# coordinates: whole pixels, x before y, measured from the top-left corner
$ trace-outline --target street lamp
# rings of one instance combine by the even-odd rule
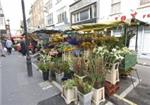
[[[26,43],[26,47],[27,53],[26,57],[27,71],[29,77],[31,77],[33,75],[32,71],[32,67],[31,58],[29,52],[28,45],[29,47],[29,41],[27,37],[27,27],[26,20],[25,9],[24,0],[21,0],[22,7],[23,19],[24,28],[24,32]]]

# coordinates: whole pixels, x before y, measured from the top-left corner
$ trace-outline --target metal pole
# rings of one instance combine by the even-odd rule
[[[136,36],[135,49],[136,53],[138,53],[138,24],[136,27]]]
[[[27,37],[27,29],[26,20],[25,9],[24,0],[21,0],[22,7],[23,19],[24,27],[24,31],[26,42],[26,47],[27,53],[26,57],[27,71],[29,77],[31,77],[33,75],[32,71],[32,67],[31,58],[29,53],[28,44],[29,46],[29,41]]]

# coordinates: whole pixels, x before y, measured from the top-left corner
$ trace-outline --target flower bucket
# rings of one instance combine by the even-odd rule
[[[43,78],[44,81],[49,80],[49,71],[45,71],[47,72],[42,72]]]
[[[66,103],[67,104],[71,104],[69,103],[73,102],[77,101],[77,88],[75,87],[71,89],[67,89],[63,87],[62,94],[61,95],[65,101]]]
[[[103,86],[102,88],[96,89],[93,90],[93,92],[92,101],[94,105],[99,105],[100,103],[105,101],[105,90]]]
[[[62,79],[64,76],[64,72],[63,72],[60,74],[59,74],[55,72],[56,80],[57,82],[61,84]]]
[[[91,105],[92,98],[93,92],[93,91],[90,92],[86,94],[82,94],[82,93],[78,91],[79,103],[79,105]]]
[[[118,82],[119,82],[119,72],[118,67],[119,69],[119,63],[115,63],[112,67],[112,68],[106,75],[106,76],[105,80],[109,82],[114,85]]]

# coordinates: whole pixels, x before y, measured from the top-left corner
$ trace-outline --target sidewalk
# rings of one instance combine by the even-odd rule
[[[57,88],[50,83],[48,82],[43,82],[42,76],[40,72],[35,69],[33,65],[33,77],[29,77],[27,76],[26,63],[25,58],[17,53],[18,52],[13,52],[13,54],[12,55],[8,55],[4,58],[0,58],[1,62],[0,72],[1,78],[2,98],[2,104],[0,105],[36,105],[41,101],[59,94],[60,92]]]
[[[150,59],[148,58],[138,58],[138,64],[141,65],[146,66],[150,66]]]

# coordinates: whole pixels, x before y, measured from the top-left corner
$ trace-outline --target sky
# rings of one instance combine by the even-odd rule
[[[10,21],[10,26],[12,35],[13,33],[14,35],[19,28],[20,28],[20,23],[22,19],[23,21],[22,17],[22,13],[21,0],[0,0],[1,2],[1,3],[5,17],[5,20],[9,19]],[[31,7],[31,5],[33,1],[34,0],[24,0],[25,4],[26,19],[29,15],[28,16],[29,12],[29,11]]]

